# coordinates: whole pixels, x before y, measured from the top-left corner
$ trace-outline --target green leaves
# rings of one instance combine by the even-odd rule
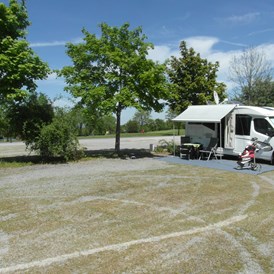
[[[169,62],[168,71],[169,78],[172,85],[171,86],[172,95],[169,101],[169,105],[172,110],[180,113],[190,105],[206,104],[207,101],[213,101],[213,91],[216,91],[219,95],[220,99],[224,99],[225,85],[217,82],[217,73],[219,65],[217,61],[214,65],[205,59],[202,59],[199,54],[196,54],[193,48],[187,49],[185,42],[183,40],[180,45],[181,58],[172,57]]]
[[[14,0],[10,0],[10,2],[9,7],[7,7],[2,3],[0,3],[0,40],[4,39],[6,37],[11,37],[12,39],[16,39],[24,37],[26,33],[25,29],[30,25],[30,22],[28,21],[28,17],[26,9],[24,5],[25,4],[19,4],[18,1]]]
[[[44,124],[50,123],[54,115],[52,106],[48,98],[43,94],[38,94],[34,93],[31,95],[25,97],[23,101],[17,102],[11,102],[8,106],[6,112],[6,118],[9,122],[10,133],[14,136],[18,136],[25,141],[27,146],[35,140],[40,131],[40,127]]]
[[[43,126],[39,135],[32,147],[32,150],[36,150],[44,159],[48,160],[51,158],[60,158],[66,161],[71,160],[77,160],[83,156],[83,152],[80,148],[79,142],[76,133],[73,129],[69,120],[64,117],[56,117],[51,124]]]
[[[99,39],[84,29],[83,33],[85,36],[84,43],[75,45],[71,44],[67,45],[67,52],[73,62],[73,66],[64,68],[59,74],[65,77],[68,84],[66,89],[76,97],[80,96],[85,102],[97,101],[99,105],[115,113],[118,102],[122,108],[137,106],[136,102],[152,107],[151,103],[155,100],[146,100],[146,98],[153,97],[157,100],[163,98],[165,85],[164,68],[146,59],[147,52],[153,45],[144,41],[146,37],[142,33],[141,27],[131,31],[128,22],[120,27],[111,27],[104,23],[100,25],[102,34]]]
[[[25,29],[29,24],[25,7],[19,4],[14,0],[10,0],[10,7],[6,7],[1,2],[0,7],[0,102],[8,99],[19,100],[28,94],[26,93],[35,91],[36,87],[35,81],[41,79],[45,79],[47,75],[50,71],[47,64],[41,61],[40,59],[29,46],[28,42],[23,39],[25,34]]]
[[[159,100],[167,98],[167,88],[165,74],[165,66],[155,63],[151,60],[147,59],[148,50],[154,46],[150,43],[145,42],[146,36],[142,34],[142,30],[140,27],[130,31],[128,22],[120,27],[111,27],[104,23],[100,25],[101,31],[101,37],[98,38],[83,28],[84,40],[84,44],[67,44],[67,53],[73,62],[73,66],[65,67],[59,72],[59,76],[64,76],[67,83],[66,90],[76,97],[80,97],[83,103],[93,107],[97,112],[108,113],[115,113],[118,118],[116,123],[119,129],[120,123],[119,118],[123,109],[131,107],[160,110],[164,106]]]

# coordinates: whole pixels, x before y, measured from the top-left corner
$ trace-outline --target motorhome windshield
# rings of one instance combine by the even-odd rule
[[[272,121],[270,125],[269,121],[263,118],[254,118],[254,130],[258,132],[266,135],[273,136],[274,132],[273,125],[274,120]]]

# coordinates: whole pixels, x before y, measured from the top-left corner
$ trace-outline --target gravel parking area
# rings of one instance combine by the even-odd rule
[[[36,165],[14,168],[0,168],[0,273],[221,273],[274,273],[274,268],[274,203],[274,173],[270,172],[256,176],[160,161],[156,158],[116,159],[97,158],[85,161],[54,165]]]

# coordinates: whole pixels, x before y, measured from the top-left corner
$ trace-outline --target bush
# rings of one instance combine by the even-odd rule
[[[36,150],[40,156],[47,159],[52,158],[56,158],[56,157],[64,159],[65,161],[72,160],[76,160],[83,156],[83,151],[81,150],[75,129],[73,129],[69,120],[62,117],[54,118],[52,123],[41,128],[40,135],[36,138],[35,142],[32,147],[32,150]]]

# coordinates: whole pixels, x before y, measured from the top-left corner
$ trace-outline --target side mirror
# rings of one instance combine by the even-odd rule
[[[274,129],[270,129],[267,131],[267,135],[272,138],[273,136],[274,138]]]

